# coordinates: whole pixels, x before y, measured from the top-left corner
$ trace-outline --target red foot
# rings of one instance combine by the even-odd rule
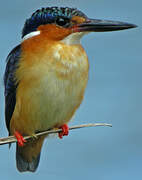
[[[20,147],[24,146],[24,144],[26,141],[21,134],[17,131],[15,131],[14,136],[15,136],[17,140],[18,146],[22,146]]]
[[[67,136],[69,133],[69,128],[67,124],[65,124],[59,128],[61,128],[62,129],[61,133],[60,131],[58,135],[61,140],[63,138],[63,136]]]

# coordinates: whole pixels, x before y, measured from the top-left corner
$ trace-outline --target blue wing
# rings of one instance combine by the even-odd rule
[[[6,60],[7,63],[5,72],[4,77],[5,94],[5,119],[8,131],[10,132],[9,125],[10,127],[10,122],[12,115],[13,114],[16,102],[16,91],[17,85],[14,79],[14,73],[16,69],[20,58],[21,51],[21,47],[22,46],[18,45],[10,52]]]

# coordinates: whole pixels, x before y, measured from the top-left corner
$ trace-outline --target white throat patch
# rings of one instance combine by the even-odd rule
[[[25,40],[38,35],[40,34],[40,31],[35,31],[33,32],[32,32],[26,35],[22,38],[22,42]]]
[[[68,45],[76,44],[80,44],[80,41],[82,37],[86,34],[89,34],[86,32],[75,32],[77,33],[73,33],[68,36],[61,41],[62,42]]]

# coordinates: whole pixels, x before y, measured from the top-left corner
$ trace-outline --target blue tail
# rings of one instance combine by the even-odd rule
[[[16,161],[17,169],[21,172],[27,172],[25,171],[35,172],[38,166],[40,159],[40,153],[36,158],[32,158],[34,159],[30,162],[26,161],[22,156],[20,152],[19,154],[19,150],[20,146],[19,148],[17,144],[16,157]]]
[[[21,172],[27,172],[25,171],[35,172],[38,166],[40,159],[41,148],[43,143],[44,138],[40,138],[36,140],[34,140],[30,142],[25,143],[25,144],[23,147],[19,147],[17,144],[16,149],[16,161],[17,169]]]

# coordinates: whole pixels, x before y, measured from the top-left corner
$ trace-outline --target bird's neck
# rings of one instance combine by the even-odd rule
[[[49,70],[54,71],[60,76],[62,76],[66,78],[68,77],[72,78],[76,73],[77,72],[81,72],[88,71],[88,59],[86,54],[83,48],[80,44],[73,42],[73,37],[69,37],[68,39],[64,39],[63,41],[54,41],[46,39],[40,36],[35,36],[34,38],[30,38],[24,41],[23,40],[22,46],[21,63],[16,73],[19,80],[23,78],[21,76],[25,76],[24,78],[28,78],[31,76],[31,72],[35,73],[34,74],[33,76],[38,76],[38,72],[37,74],[36,71],[37,69],[41,69],[40,73],[44,75],[45,71],[47,71],[46,67]]]

